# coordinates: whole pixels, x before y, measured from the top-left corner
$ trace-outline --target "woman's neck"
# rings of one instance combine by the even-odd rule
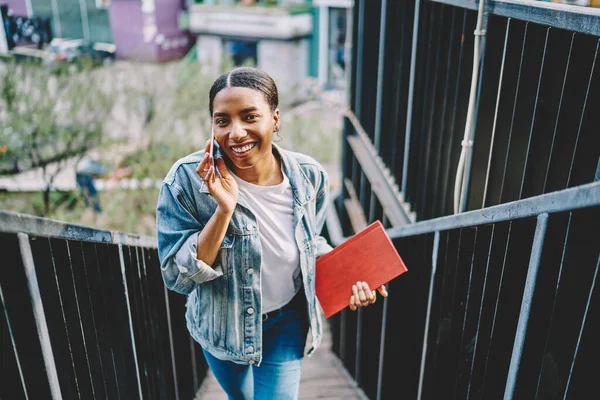
[[[279,184],[283,181],[283,174],[281,171],[281,167],[280,162],[276,156],[271,152],[271,156],[261,161],[250,168],[242,169],[235,167],[234,170],[235,175],[247,182],[257,185],[264,186],[271,186]]]

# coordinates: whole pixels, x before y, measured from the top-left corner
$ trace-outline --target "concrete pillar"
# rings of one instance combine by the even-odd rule
[[[198,60],[204,71],[215,74],[220,72],[225,54],[222,38],[216,36],[202,35],[197,37],[197,50]]]
[[[307,39],[301,39],[288,41],[282,40],[265,40],[258,41],[257,48],[258,67],[270,74],[275,81],[281,91],[288,90],[292,90],[293,87],[302,82],[304,78],[308,76],[308,66],[309,44]]]

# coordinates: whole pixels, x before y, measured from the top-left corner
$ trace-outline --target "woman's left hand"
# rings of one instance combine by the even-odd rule
[[[350,299],[349,305],[351,310],[354,311],[359,307],[365,307],[376,302],[376,290],[372,290],[371,290],[366,282],[358,282],[352,286],[352,295]],[[387,297],[388,293],[384,284],[380,287],[376,289],[383,297]]]

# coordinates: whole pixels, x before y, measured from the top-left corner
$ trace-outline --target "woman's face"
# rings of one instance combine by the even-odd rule
[[[253,168],[262,165],[270,165],[272,154],[272,136],[279,120],[279,109],[272,112],[262,93],[253,89],[242,87],[232,87],[221,90],[215,97],[213,101],[213,110],[212,121],[215,137],[221,149],[233,163],[236,168],[243,169]]]

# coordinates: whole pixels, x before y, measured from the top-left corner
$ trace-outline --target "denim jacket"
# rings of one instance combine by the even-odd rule
[[[203,150],[180,159],[174,164],[162,184],[157,207],[158,249],[163,279],[167,288],[187,295],[186,312],[187,327],[194,339],[206,350],[218,358],[242,364],[260,364],[262,357],[261,248],[256,219],[252,212],[238,203],[235,209],[215,262],[211,266],[196,258],[198,235],[214,213],[217,204],[195,171],[204,154]],[[274,145],[274,152],[280,156],[283,171],[289,179],[294,199],[294,212],[295,236],[300,256],[300,264],[312,337],[312,346],[308,354],[312,354],[320,343],[322,335],[322,323],[315,293],[315,259],[332,249],[320,233],[324,224],[329,192],[327,175],[319,163],[308,156],[284,150]],[[215,146],[215,157],[221,157],[220,150]]]

